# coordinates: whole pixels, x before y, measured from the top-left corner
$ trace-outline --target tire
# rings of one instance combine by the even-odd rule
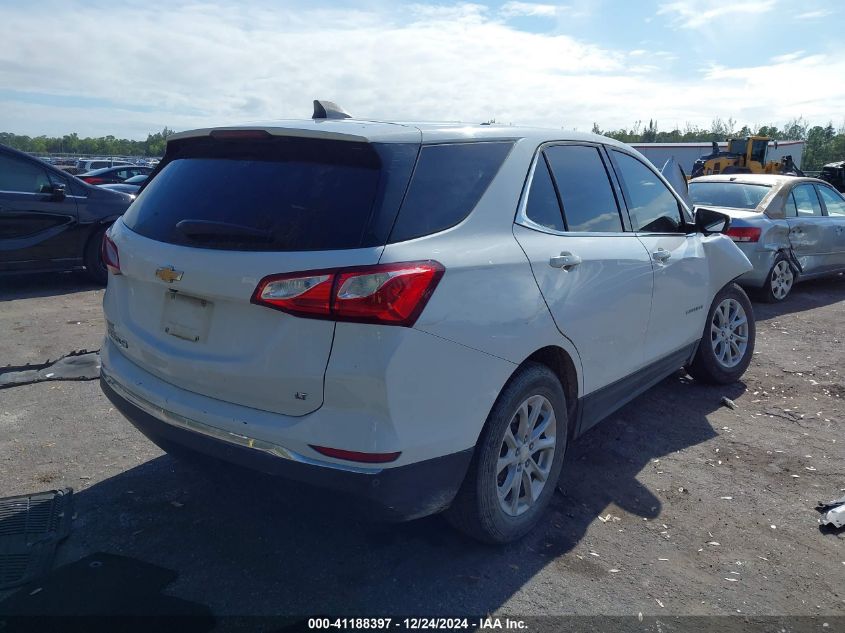
[[[569,425],[564,391],[556,375],[547,366],[531,362],[519,369],[502,390],[487,419],[466,477],[453,503],[445,512],[445,517],[455,528],[480,541],[495,544],[511,542],[525,535],[539,522],[555,490],[563,463],[568,437]],[[530,422],[534,416],[534,440],[524,444],[519,439],[520,421]],[[509,464],[498,470],[500,459]],[[548,446],[553,431],[553,446]],[[534,450],[541,444],[546,444],[545,448]],[[515,487],[508,482],[520,481]],[[510,440],[506,439],[506,432],[510,432]],[[500,502],[500,488],[504,493]]]
[[[84,262],[86,275],[94,282],[101,285],[106,285],[108,280],[108,272],[105,265],[102,260],[101,251],[101,246],[105,232],[110,227],[106,226],[97,230],[89,239],[86,245],[84,255]]]
[[[701,340],[692,363],[686,369],[698,381],[714,384],[730,384],[739,380],[748,367],[753,356],[756,334],[755,321],[751,303],[746,294],[738,285],[731,283],[718,292],[710,307]]]
[[[796,275],[788,259],[783,253],[779,253],[776,258],[763,286],[761,290],[761,297],[763,301],[770,303],[777,303],[785,300],[789,295],[796,280]]]

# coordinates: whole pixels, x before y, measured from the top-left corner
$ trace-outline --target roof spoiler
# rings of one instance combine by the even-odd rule
[[[312,119],[344,119],[351,118],[351,115],[333,102],[329,101],[313,100],[314,110]]]

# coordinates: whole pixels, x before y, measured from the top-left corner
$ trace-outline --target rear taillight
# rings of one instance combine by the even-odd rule
[[[105,182],[105,179],[97,177],[82,177],[81,179],[88,183],[88,184],[97,185]]]
[[[761,235],[761,228],[755,227],[738,227],[734,226],[729,228],[726,234],[729,238],[736,242],[757,242]]]
[[[102,261],[110,272],[115,275],[121,275],[118,249],[114,242],[110,238],[107,234],[104,234],[101,246]]]
[[[446,269],[436,261],[427,261],[390,264],[362,267],[311,271],[267,276],[261,280],[252,296],[252,302],[303,317],[367,323],[407,326],[413,326]]]

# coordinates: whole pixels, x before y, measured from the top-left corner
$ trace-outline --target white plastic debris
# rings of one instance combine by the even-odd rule
[[[827,511],[819,520],[820,525],[829,525],[837,528],[845,526],[845,496],[826,503],[820,501],[819,508]]]

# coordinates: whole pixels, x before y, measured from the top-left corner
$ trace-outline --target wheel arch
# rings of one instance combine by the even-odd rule
[[[573,359],[567,351],[560,346],[548,345],[535,351],[523,360],[514,372],[512,376],[528,363],[534,362],[546,366],[553,372],[560,382],[567,400],[567,414],[569,421],[569,434],[571,439],[574,435],[577,419],[578,404],[580,392],[579,385],[579,374]]]
[[[82,253],[84,259],[92,240],[96,239],[97,234],[105,228],[106,230],[113,224],[114,220],[105,219],[89,225],[88,233],[84,241]]]
[[[581,393],[581,386],[580,377],[575,361],[567,350],[557,345],[551,344],[536,350],[523,359],[514,369],[499,389],[499,394],[491,406],[490,411],[494,409],[502,393],[520,371],[529,363],[535,363],[543,365],[550,369],[561,383],[567,402],[567,414],[569,421],[569,439],[574,439],[577,423],[579,397]],[[479,430],[475,444],[476,448],[489,421],[489,411],[488,418]]]

